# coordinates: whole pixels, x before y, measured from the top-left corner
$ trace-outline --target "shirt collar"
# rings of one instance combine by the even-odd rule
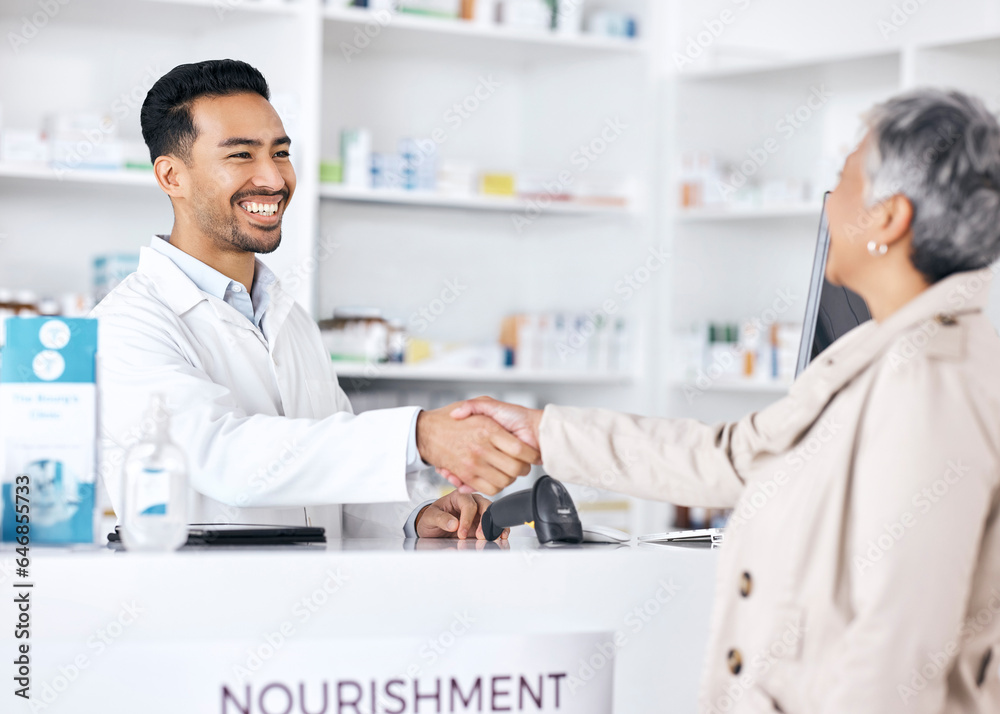
[[[227,291],[231,288],[235,281],[194,257],[170,244],[168,236],[157,235],[152,238],[150,246],[153,250],[166,256],[183,272],[189,277],[200,290],[221,300],[225,300]]]
[[[179,316],[207,298],[206,294],[225,302],[226,291],[234,281],[169,243],[165,236],[154,236],[149,247],[145,247],[140,250],[139,272],[150,276],[157,282],[163,281],[160,298]],[[282,325],[293,303],[290,297],[282,290],[280,282],[274,272],[261,261],[255,257],[255,277],[251,298],[255,306],[256,322],[265,333],[274,332]],[[228,310],[223,310],[218,303],[213,303],[217,314],[226,320]],[[265,309],[269,315],[270,329],[266,328],[262,322]],[[231,321],[241,324],[242,317]]]

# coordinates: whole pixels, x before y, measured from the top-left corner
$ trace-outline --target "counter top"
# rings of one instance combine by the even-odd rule
[[[626,714],[695,712],[699,676],[708,630],[717,552],[664,546],[611,545],[541,546],[533,539],[514,538],[505,543],[434,540],[335,540],[326,544],[289,547],[200,547],[167,554],[128,553],[103,547],[37,548],[31,550],[33,692],[57,682],[61,670],[82,655],[89,665],[46,711],[86,713],[85,701],[119,701],[141,708],[143,672],[168,657],[179,675],[192,666],[203,677],[209,653],[218,663],[213,682],[231,678],[237,667],[280,635],[283,658],[325,647],[329,653],[364,652],[379,640],[388,653],[435,641],[459,617],[471,622],[465,644],[505,637],[543,638],[566,633],[602,633],[614,640],[614,711]],[[0,643],[6,652],[16,649],[10,625],[18,617],[9,594],[14,583],[13,548],[0,550]],[[117,628],[119,636],[102,648],[99,633]],[[186,710],[219,712],[217,694],[209,692],[211,707]],[[158,711],[147,708],[92,709],[96,711]],[[281,665],[278,657],[263,668]]]

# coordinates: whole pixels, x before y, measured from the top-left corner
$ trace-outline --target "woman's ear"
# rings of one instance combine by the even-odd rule
[[[882,214],[879,229],[880,235],[877,242],[890,246],[910,233],[913,216],[913,207],[909,199],[904,194],[896,194],[882,202]]]
[[[159,186],[170,198],[185,198],[185,175],[183,163],[173,156],[161,155],[154,161],[154,175]]]

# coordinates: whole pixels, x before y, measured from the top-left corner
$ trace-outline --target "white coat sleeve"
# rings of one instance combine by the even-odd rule
[[[877,376],[863,418],[853,471],[844,560],[853,619],[825,668],[825,686],[816,688],[816,712],[823,714],[881,714],[889,712],[939,713],[944,708],[946,681],[962,637],[963,620],[994,485],[996,465],[985,436],[970,424],[984,424],[969,413],[976,409],[961,371],[945,369],[933,360],[917,359],[896,368],[885,366]],[[933,404],[926,400],[914,407],[913,394],[938,396]]]
[[[384,409],[355,416],[347,410],[319,419],[246,414],[227,387],[214,382],[189,360],[170,336],[170,332],[151,315],[115,313],[99,316],[100,349],[99,368],[103,441],[110,446],[111,460],[105,459],[101,470],[116,509],[120,507],[120,466],[122,449],[138,438],[138,423],[151,393],[162,392],[172,413],[171,436],[187,455],[191,488],[206,496],[236,507],[280,507],[409,500],[405,481],[408,437],[416,408]]]
[[[420,478],[420,472],[430,467],[422,461],[416,446],[416,422],[418,413],[413,413],[407,443],[406,483],[408,500],[399,502],[344,504],[342,508],[342,532],[345,537],[360,538],[381,538],[416,537],[414,521],[420,510],[440,496],[428,480]],[[339,381],[331,360],[330,383],[336,394],[338,410],[353,412],[353,408]]]

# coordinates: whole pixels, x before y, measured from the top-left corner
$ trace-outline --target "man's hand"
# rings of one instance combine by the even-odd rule
[[[457,420],[451,416],[461,405],[455,404],[436,410],[419,412],[416,433],[418,451],[422,459],[461,484],[465,494],[477,490],[492,496],[512,483],[516,477],[526,475],[530,470],[531,464],[540,463],[540,455],[537,450],[510,433],[488,417],[476,415]]]
[[[503,402],[487,397],[480,397],[460,403],[451,410],[450,416],[457,420],[464,420],[476,415],[487,416],[533,449],[540,452],[539,429],[542,414],[542,410],[530,409]],[[472,489],[456,474],[446,467],[438,469],[440,473],[463,493],[471,493]],[[541,463],[539,452],[539,460],[532,463]]]
[[[423,538],[457,538],[464,541],[474,531],[477,540],[486,540],[481,525],[482,515],[491,504],[489,500],[479,495],[460,494],[457,490],[452,492],[426,507],[418,514],[415,524],[417,536]],[[508,537],[509,529],[505,529],[499,539],[504,540]]]

